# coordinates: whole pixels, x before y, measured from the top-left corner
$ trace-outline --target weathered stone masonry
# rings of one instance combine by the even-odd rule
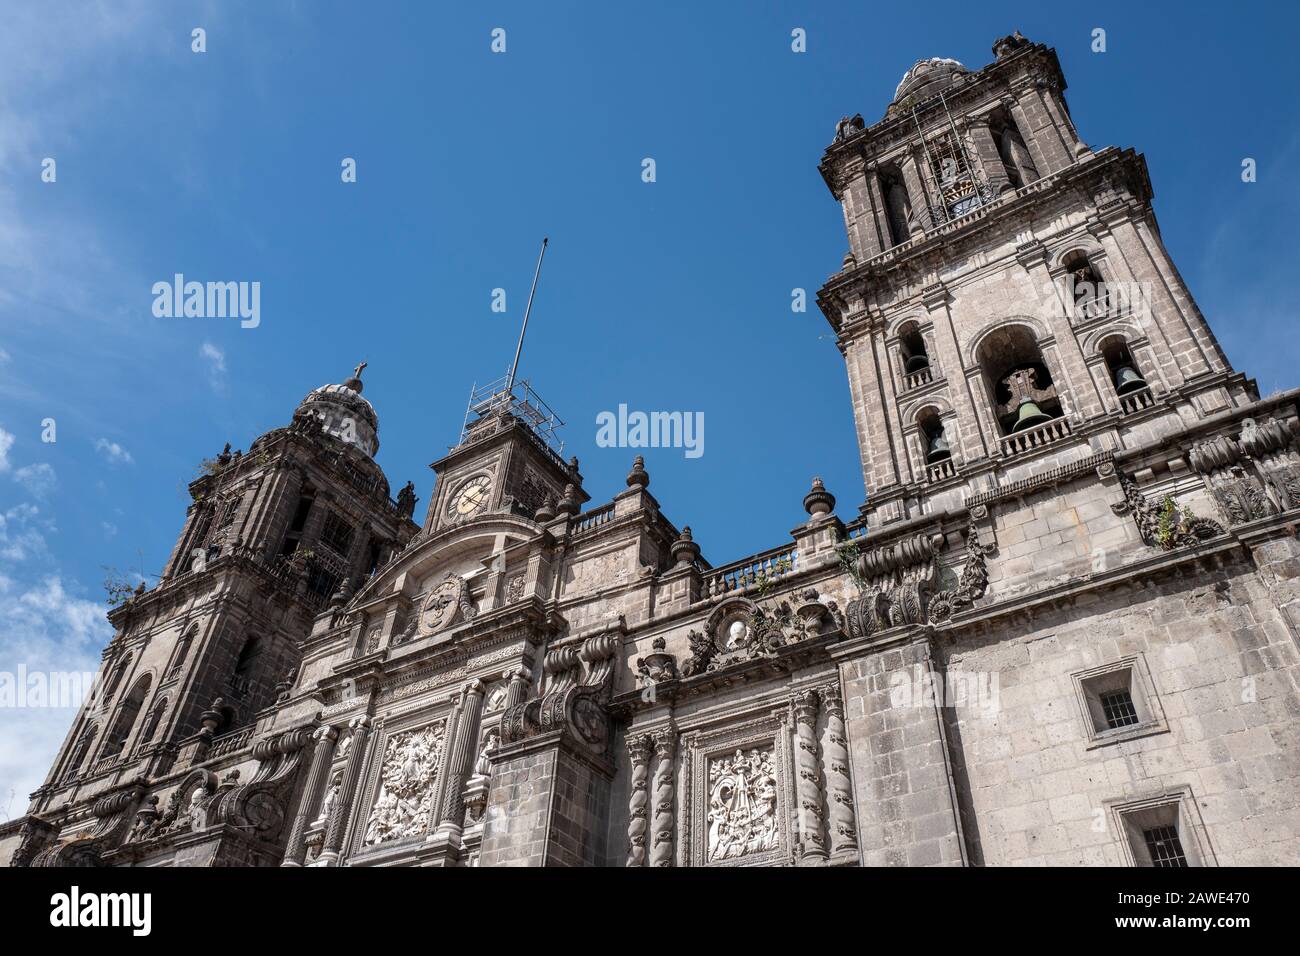
[[[1055,53],[1013,33],[979,71],[936,57],[912,66],[879,122],[843,118],[819,167],[843,212],[849,251],[817,296],[845,360],[868,499],[851,522],[838,519],[833,494],[814,479],[791,537],[757,555],[713,566],[689,528],[668,520],[638,457],[621,492],[593,505],[578,465],[548,445],[528,393],[495,395],[442,459],[420,523],[413,482],[393,497],[377,464],[378,418],[354,375],[309,393],[288,425],[209,462],[161,582],[114,609],[102,691],[83,708],[26,816],[0,828],[0,856],[14,865],[424,866],[1293,865],[1300,861],[1300,540],[1300,392],[1260,399],[1254,383],[1231,367],[1160,241],[1145,160],[1131,149],[1088,147],[1071,118]]]

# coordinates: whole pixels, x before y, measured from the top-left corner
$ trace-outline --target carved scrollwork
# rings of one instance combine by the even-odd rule
[[[1194,515],[1189,509],[1177,507],[1172,498],[1166,498],[1163,508],[1156,509],[1139,491],[1133,481],[1121,472],[1118,477],[1125,497],[1123,502],[1111,506],[1116,514],[1131,514],[1145,544],[1165,550],[1194,545],[1226,533],[1225,529],[1216,521]]]

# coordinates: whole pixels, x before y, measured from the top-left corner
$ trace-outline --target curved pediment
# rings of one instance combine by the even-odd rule
[[[447,571],[478,571],[481,561],[487,559],[496,549],[498,535],[505,534],[508,545],[532,539],[543,529],[539,524],[523,517],[506,514],[491,514],[465,521],[427,535],[416,535],[402,551],[398,552],[363,585],[349,603],[353,606],[363,605],[398,586],[411,593],[422,591],[426,582],[433,576],[443,577]],[[416,581],[414,589],[402,582]]]

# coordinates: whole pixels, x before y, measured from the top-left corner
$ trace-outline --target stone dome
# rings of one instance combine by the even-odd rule
[[[361,395],[363,385],[359,376],[364,363],[344,383],[323,385],[313,390],[301,401],[295,414],[310,414],[319,419],[325,431],[337,439],[353,445],[373,459],[379,448],[377,415],[371,403]]]
[[[935,95],[960,82],[969,72],[959,61],[950,58],[932,57],[918,60],[904,75],[897,87],[893,101],[895,105],[905,98],[912,97],[919,101]]]

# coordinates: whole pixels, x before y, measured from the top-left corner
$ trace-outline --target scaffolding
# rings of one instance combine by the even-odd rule
[[[512,375],[508,374],[482,386],[476,384],[472,387],[460,438],[462,445],[476,430],[476,426],[486,418],[508,414],[523,422],[551,451],[558,455],[562,453],[564,443],[556,433],[565,423],[532,388],[528,379],[517,379],[511,384]]]

